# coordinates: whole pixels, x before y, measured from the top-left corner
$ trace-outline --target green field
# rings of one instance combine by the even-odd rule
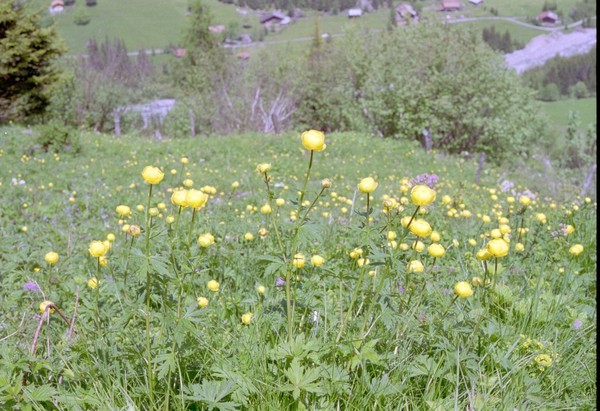
[[[0,227],[0,408],[49,410],[110,409],[188,410],[381,409],[436,410],[463,409],[596,409],[596,225],[596,202],[574,195],[559,201],[531,188],[542,183],[537,175],[486,165],[479,184],[474,183],[477,161],[425,152],[414,144],[350,133],[329,135],[307,143],[318,152],[304,149],[299,132],[280,135],[212,136],[157,141],[76,131],[68,145],[42,149],[40,129],[0,128],[0,183],[3,193]],[[161,167],[164,172],[145,173],[149,165]],[[413,179],[435,186],[435,192]],[[361,180],[371,176],[378,185]]]
[[[532,39],[537,36],[547,34],[546,32],[522,26],[507,21],[499,20],[485,20],[481,21],[476,21],[460,23],[459,24],[470,27],[480,33],[485,28],[495,27],[496,32],[503,33],[508,30],[513,40],[523,45],[527,44]]]
[[[582,128],[587,128],[588,125],[597,123],[597,99],[595,98],[559,100],[561,101],[542,103],[543,111],[545,112],[552,123],[559,127],[566,127],[568,124],[569,112],[573,111],[578,114]]]
[[[70,53],[84,53],[87,41],[92,37],[102,42],[106,37],[123,39],[128,50],[149,49],[160,49],[181,43],[183,29],[186,23],[186,14],[187,0],[103,0],[93,7],[87,7],[82,4],[74,6],[84,8],[91,16],[90,24],[79,26],[72,21],[75,9],[69,8],[62,14],[51,18],[47,11],[47,2],[43,0],[30,0],[26,3],[31,10],[42,10],[45,20],[54,19]],[[240,33],[247,32],[255,37],[262,28],[258,22],[259,16],[258,12],[249,10],[245,16],[237,12],[235,6],[222,3],[216,0],[206,0],[206,4],[210,7],[214,24],[222,24],[227,27],[236,26]],[[464,11],[452,15],[469,17],[492,16],[489,9],[493,7],[499,10],[499,16],[533,16],[541,11],[543,1],[520,2],[505,0],[489,0],[484,5],[477,7],[467,3]],[[297,20],[279,32],[271,32],[266,35],[265,41],[288,40],[313,36],[315,12],[308,12],[307,17]],[[505,21],[484,21],[467,24],[480,28],[495,25],[497,29],[502,31],[509,29],[513,38],[524,43],[536,35],[544,32],[519,26]],[[318,15],[321,33],[342,33],[350,22],[344,10],[337,15]],[[359,20],[366,28],[381,30],[386,29],[390,16],[389,9],[383,8],[371,13],[365,13]],[[422,4],[422,20],[437,21],[445,18],[445,14],[435,11],[435,2],[429,1]],[[560,2],[560,9],[566,16],[576,0]],[[249,25],[248,30],[241,27],[245,24]]]

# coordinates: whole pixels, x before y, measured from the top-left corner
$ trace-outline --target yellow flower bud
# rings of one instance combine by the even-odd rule
[[[130,225],[128,228],[128,234],[132,236],[132,237],[136,237],[140,235],[141,233],[141,229],[139,225]]]
[[[187,205],[186,201],[187,197],[187,190],[184,189],[174,190],[171,196],[171,200],[172,204],[181,207],[186,207]]]
[[[206,248],[215,243],[215,239],[213,235],[209,233],[205,233],[201,235],[200,235],[198,239],[198,243],[200,247]]]
[[[325,136],[323,132],[315,130],[309,130],[302,133],[301,138],[303,146],[308,150],[317,151],[323,151],[326,147],[325,140]]]
[[[105,255],[108,250],[104,243],[100,241],[92,241],[88,249],[89,252],[92,256],[97,258]]]
[[[87,282],[88,287],[93,288],[91,289],[95,289],[97,288],[99,283],[97,278],[95,277],[91,277]]]
[[[190,207],[197,209],[202,207],[206,204],[208,199],[208,195],[200,190],[191,189],[187,191],[186,196],[185,204]]]
[[[500,238],[494,239],[487,243],[487,249],[491,255],[497,258],[502,257],[507,255],[509,251],[509,247],[506,241]]]
[[[219,291],[219,287],[220,285],[215,279],[208,281],[207,286],[210,291],[215,292]]]
[[[445,253],[445,249],[442,245],[438,243],[433,243],[435,244],[431,244],[428,248],[428,251],[430,255],[436,258],[438,258],[442,257]]]
[[[316,267],[320,267],[321,266],[325,263],[325,259],[322,256],[318,255],[313,255],[310,260],[312,265]]]
[[[436,192],[428,186],[421,184],[422,185],[417,185],[412,188],[411,193],[411,199],[414,204],[420,206],[426,206],[430,204],[435,200],[436,196]]]
[[[583,252],[584,251],[584,247],[580,244],[576,244],[571,247],[570,247],[569,251],[573,256],[577,256]]]
[[[54,264],[58,262],[59,258],[59,254],[53,251],[52,251],[45,254],[45,261],[49,263],[50,264]]]
[[[482,248],[484,249],[480,249],[476,254],[476,258],[479,260],[484,261],[492,257],[492,255],[488,250],[487,248]]]
[[[420,273],[424,271],[424,267],[420,260],[413,260],[407,265],[407,269],[409,272]]]
[[[298,253],[294,255],[293,262],[292,261],[293,266],[297,268],[301,268],[304,267],[306,260],[305,256],[301,253]]]
[[[205,307],[209,304],[209,300],[205,297],[198,297],[197,300],[198,305],[201,307]]]
[[[430,235],[432,231],[432,229],[428,222],[423,219],[414,219],[409,227],[410,232],[418,236],[419,237],[426,237]]]
[[[46,300],[39,304],[39,306],[40,312],[43,313],[45,312],[48,306],[52,306],[56,305],[51,301],[50,300]],[[53,307],[50,307],[49,309],[49,313],[53,313],[55,311]]]
[[[454,287],[454,292],[457,296],[462,298],[466,298],[470,297],[473,293],[473,291],[469,283],[465,281],[460,281],[462,282],[457,282]]]
[[[263,174],[266,173],[271,170],[271,164],[269,163],[261,163],[257,165],[256,170],[261,173]]]
[[[244,314],[243,314],[241,318],[242,323],[245,325],[249,325],[252,319],[253,315],[253,313],[252,312],[248,312]]]
[[[327,178],[326,178],[321,181],[321,187],[325,189],[331,188],[332,184],[331,180]]]
[[[363,193],[371,193],[377,188],[378,184],[372,177],[366,177],[368,178],[364,178],[359,182],[358,186],[358,190]]]
[[[142,176],[147,183],[152,184],[157,184],[161,182],[164,177],[164,172],[157,167],[151,166],[147,166],[143,169],[142,174]]]
[[[129,206],[125,205],[120,205],[116,207],[116,212],[122,217],[126,217],[130,215],[131,214],[131,210]]]
[[[262,285],[258,285],[256,288],[257,293],[261,295],[264,295],[266,291],[266,287]]]

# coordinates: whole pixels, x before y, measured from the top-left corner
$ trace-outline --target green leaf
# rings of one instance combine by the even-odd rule
[[[53,387],[47,384],[40,386],[31,386],[25,387],[24,391],[25,395],[30,401],[39,402],[51,401],[53,397],[57,394],[57,390]]]

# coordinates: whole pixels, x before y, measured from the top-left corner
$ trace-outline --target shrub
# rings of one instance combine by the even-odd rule
[[[538,94],[538,99],[540,100],[549,102],[556,101],[560,98],[560,92],[557,85],[554,83],[549,83],[540,90]]]
[[[89,13],[84,9],[80,7],[78,7],[75,11],[73,15],[73,22],[77,25],[82,25],[80,26],[86,25],[91,21],[91,17]]]
[[[74,129],[65,125],[62,121],[53,120],[41,127],[35,141],[37,145],[45,151],[61,152],[68,151],[76,153],[80,152],[81,148],[79,141],[79,133]]]
[[[586,98],[590,95],[589,94],[588,90],[584,82],[580,81],[570,88],[570,92],[569,94],[573,97],[579,99]]]

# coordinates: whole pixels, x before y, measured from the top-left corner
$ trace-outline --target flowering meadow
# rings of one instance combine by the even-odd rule
[[[556,199],[530,188],[529,176],[512,177],[509,169],[485,167],[478,179],[477,161],[425,152],[417,146],[350,133],[325,135],[315,130],[279,136],[254,135],[158,141],[83,133],[77,145],[54,152],[36,145],[34,132],[11,126],[0,130],[0,229],[0,409],[15,410],[596,410],[596,198],[574,195]]]

